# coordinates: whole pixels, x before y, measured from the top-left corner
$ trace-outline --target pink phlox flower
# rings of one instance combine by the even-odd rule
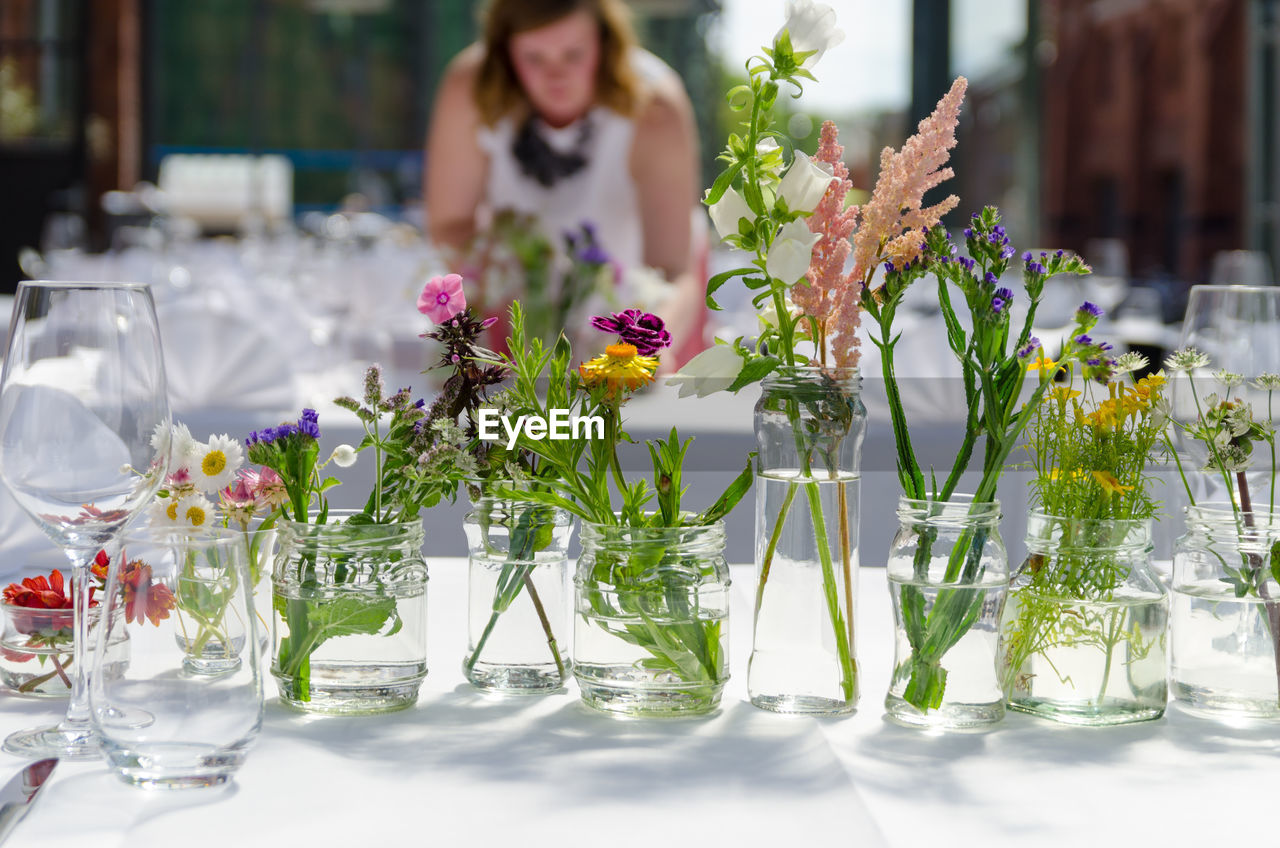
[[[891,260],[899,267],[915,259],[920,253],[923,231],[937,224],[941,218],[958,204],[959,199],[953,195],[930,207],[922,207],[924,194],[954,175],[951,167],[944,167],[956,142],[955,134],[960,108],[967,86],[965,77],[957,77],[950,90],[939,102],[933,113],[919,124],[917,133],[908,139],[898,153],[887,147],[881,153],[879,175],[870,201],[862,209],[862,219],[854,240],[854,273],[859,281],[884,259]]]
[[[417,309],[436,324],[441,324],[463,311],[466,307],[466,301],[463,289],[463,278],[456,273],[431,278],[425,285],[418,299]]]

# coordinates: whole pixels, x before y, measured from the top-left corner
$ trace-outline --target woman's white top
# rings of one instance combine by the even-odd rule
[[[537,131],[555,151],[564,154],[576,151],[586,159],[585,167],[547,187],[523,172],[512,151],[519,125],[509,116],[490,127],[481,126],[477,142],[487,155],[489,163],[485,198],[480,211],[480,226],[486,226],[494,213],[508,208],[537,217],[545,234],[561,250],[564,232],[578,232],[584,222],[594,226],[600,246],[625,270],[644,266],[643,226],[638,193],[629,165],[635,132],[635,120],[603,106],[595,106],[582,118],[563,128],[551,128],[538,119],[535,123]],[[674,71],[648,51],[637,50],[632,65],[643,80],[654,80]],[[584,140],[583,122],[592,124]]]

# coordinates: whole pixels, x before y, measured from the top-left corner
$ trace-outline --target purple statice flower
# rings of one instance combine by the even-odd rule
[[[1000,255],[1002,259],[1009,259],[1017,250],[1011,245],[1006,244],[1002,249]]]
[[[1044,265],[1039,262],[1031,261],[1026,264],[1026,271],[1031,274],[1042,275],[1046,273],[1046,269]]]
[[[1033,254],[1029,251],[1025,251],[1021,257],[1024,262],[1029,263],[1033,260]]]
[[[991,305],[992,312],[996,314],[1001,314],[1008,301],[998,296],[992,296]]]
[[[652,356],[671,345],[671,338],[661,318],[633,307],[620,313],[612,313],[610,317],[596,316],[591,319],[591,325],[597,329],[618,335],[622,341],[635,346],[639,355]]]
[[[966,271],[972,273],[977,263],[972,258],[966,257],[960,257],[956,260],[964,267]]]
[[[890,260],[886,260],[884,264],[884,269],[886,273],[894,273],[896,269],[894,263]]]
[[[1088,360],[1086,364],[1091,367],[1097,368],[1101,364],[1101,360],[1095,357]]]
[[[420,398],[414,402],[414,408],[421,409],[425,407],[425,398]]]
[[[291,426],[290,430],[315,439],[320,439],[320,432],[318,424],[318,413],[313,409],[304,409],[302,414],[297,423],[296,428]],[[282,425],[282,429],[288,425]]]
[[[1086,300],[1076,311],[1076,321],[1080,323],[1091,322],[1095,322],[1103,316],[1104,310],[1098,306]]]
[[[963,231],[964,236],[967,238],[973,238],[973,232],[972,228],[965,228]]]
[[[1094,344],[1093,340],[1086,334],[1081,334],[1074,338],[1074,342],[1078,345],[1086,347],[1091,346]]]
[[[1055,256],[1058,258],[1063,258],[1066,252],[1062,249],[1058,249],[1056,252]]]
[[[598,245],[594,243],[590,243],[576,253],[576,257],[579,261],[587,264],[604,265],[611,263],[611,256]]]
[[[984,276],[984,281],[991,285],[996,285],[998,282],[998,278],[993,271],[988,270]]]
[[[1017,357],[1022,360],[1029,359],[1036,351],[1040,350],[1042,346],[1040,340],[1036,337],[1031,337],[1025,345],[1017,351]]]

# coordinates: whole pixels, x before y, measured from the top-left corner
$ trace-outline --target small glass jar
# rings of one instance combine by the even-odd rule
[[[885,706],[889,719],[906,726],[939,729],[977,729],[1000,721],[1004,714],[1004,700],[997,674],[998,627],[1009,584],[1007,552],[999,531],[1000,509],[998,501],[975,503],[969,495],[956,495],[946,502],[900,498],[898,508],[899,527],[888,557],[888,582],[895,615],[895,662]]]
[[[1280,514],[1256,510],[1251,513],[1236,512],[1226,503],[1191,506],[1186,509],[1186,533],[1176,542],[1173,563],[1170,677],[1173,697],[1188,711],[1224,721],[1235,718],[1280,720],[1280,582],[1275,578],[1280,561]]]
[[[1129,723],[1159,718],[1167,704],[1166,655],[1168,624],[1168,594],[1150,566],[1151,520],[1070,519],[1033,511],[1029,517],[1026,541],[1029,556],[1012,584],[1001,627],[1002,685],[1010,708],[1064,723],[1097,726]]]
[[[567,550],[573,530],[572,515],[557,508],[482,496],[465,518],[464,527],[469,544],[468,605],[469,648],[463,663],[464,674],[473,685],[485,691],[506,694],[539,694],[562,689],[573,666],[569,658],[571,617]]]
[[[16,694],[45,698],[61,698],[69,696],[72,684],[73,644],[72,610],[22,607],[5,603],[0,605],[4,615],[4,627],[0,642],[0,682]],[[107,674],[118,676],[127,668],[130,654],[128,634],[122,629],[114,632],[107,646],[108,656],[102,667]],[[95,606],[88,610],[90,636],[87,661],[92,663],[101,609],[95,598]]]
[[[791,714],[834,715],[852,713],[856,707],[859,685],[854,622],[859,554],[860,451],[865,432],[866,410],[860,398],[861,379],[856,368],[783,367],[765,379],[755,413],[757,452],[755,555],[757,575],[754,609],[753,647],[748,669],[748,689],[752,704],[763,709]]]
[[[729,673],[728,651],[729,571],[724,555],[725,537],[723,522],[703,526],[638,528],[583,522],[581,534],[582,550],[575,576],[577,621],[574,638],[574,672],[584,704],[612,715],[655,717],[705,714],[717,708]]]
[[[421,520],[388,524],[351,524],[351,512],[333,511],[325,525],[280,521],[280,544],[273,573],[273,670],[282,703],[303,711],[332,714],[368,714],[403,709],[414,703],[427,672],[426,649],[427,567],[421,555],[424,536]]]

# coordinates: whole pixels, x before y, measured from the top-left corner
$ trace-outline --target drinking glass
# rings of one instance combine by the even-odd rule
[[[125,782],[149,788],[184,788],[214,786],[227,782],[242,763],[260,730],[264,710],[257,622],[252,603],[252,586],[243,534],[216,528],[196,533],[162,529],[126,532],[120,555],[112,558],[103,599],[106,625],[100,624],[89,698],[92,724],[107,762]],[[103,646],[127,633],[131,648],[131,665],[122,673],[112,675],[99,668]]]
[[[143,284],[35,281],[19,283],[11,322],[7,353],[0,379],[0,476],[16,501],[64,551],[71,564],[74,615],[73,688],[66,715],[59,725],[14,733],[4,741],[4,750],[31,758],[94,759],[101,755],[89,724],[86,678],[89,591],[94,581],[89,568],[100,550],[110,550],[121,531],[146,505],[162,481],[168,464],[170,419],[157,321],[150,289]]]

